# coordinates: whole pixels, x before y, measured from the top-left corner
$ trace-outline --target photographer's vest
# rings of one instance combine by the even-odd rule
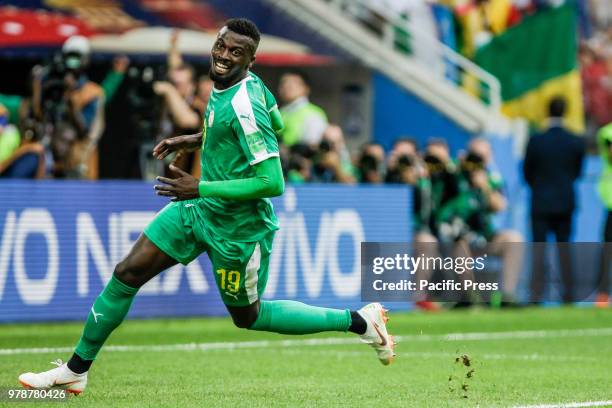
[[[18,129],[13,125],[6,125],[0,132],[0,164],[4,161],[11,157],[14,152],[19,148],[20,144],[20,135]]]
[[[609,156],[609,147],[605,142],[612,143],[612,122],[598,131],[598,144],[602,160],[602,173],[598,185],[598,192],[604,204],[608,210],[612,210],[612,166],[611,159]]]
[[[283,143],[287,146],[291,146],[301,141],[304,130],[304,125],[309,117],[315,116],[319,116],[322,120],[327,121],[326,113],[319,107],[307,101],[296,108],[290,107],[281,109],[282,120],[284,124],[284,128],[281,133]]]

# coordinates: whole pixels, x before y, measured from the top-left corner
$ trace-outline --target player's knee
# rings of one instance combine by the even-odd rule
[[[251,328],[257,319],[259,313],[255,310],[247,310],[249,311],[244,311],[240,313],[232,313],[231,315],[234,325],[239,328],[243,329],[247,329]]]
[[[116,265],[114,270],[114,274],[117,279],[126,284],[133,287],[137,287],[141,286],[138,277],[138,272],[127,260],[123,260]]]

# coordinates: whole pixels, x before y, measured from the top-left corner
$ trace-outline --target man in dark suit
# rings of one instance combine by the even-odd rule
[[[544,131],[531,137],[528,144],[523,167],[524,176],[531,189],[531,216],[532,238],[534,243],[531,295],[533,302],[540,302],[545,285],[544,263],[545,243],[549,232],[554,232],[558,244],[559,262],[563,284],[562,300],[567,303],[572,302],[572,268],[568,242],[571,234],[572,218],[575,207],[574,181],[580,176],[585,149],[584,141],[564,128],[562,119],[566,109],[566,101],[558,96],[551,100],[549,107],[549,127]]]

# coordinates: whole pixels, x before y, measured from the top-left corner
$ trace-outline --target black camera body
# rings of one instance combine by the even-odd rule
[[[49,64],[45,65],[42,69],[41,78],[41,100],[40,98],[41,108],[45,121],[55,124],[61,120],[63,115],[67,112],[67,107],[63,97],[66,90],[66,75],[70,72],[67,68],[62,54],[56,54]]]
[[[83,69],[85,65],[85,57],[77,52],[55,53],[50,62],[43,66],[40,76],[41,80],[41,94],[40,103],[44,121],[55,125],[63,120],[68,112],[68,106],[64,99],[64,95],[67,90],[68,78],[69,75],[73,77],[73,82],[78,83],[83,79]]]
[[[377,157],[373,155],[368,153],[364,153],[361,157],[358,164],[362,172],[365,173],[373,171],[379,171],[380,163]]]
[[[161,117],[162,117],[163,99],[154,92],[153,85],[156,81],[166,80],[165,74],[160,70],[146,64],[145,66],[131,66],[127,73],[125,84],[127,90],[126,96],[130,119],[135,132],[140,136],[141,141],[154,141],[159,133]]]
[[[464,169],[469,171],[480,170],[485,170],[485,161],[483,157],[477,153],[469,151],[463,160],[463,165]]]
[[[415,161],[413,157],[405,154],[398,157],[397,162],[398,167],[404,168],[413,166]]]

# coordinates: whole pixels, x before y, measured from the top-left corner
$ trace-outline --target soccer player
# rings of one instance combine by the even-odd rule
[[[329,331],[352,332],[360,335],[362,341],[372,346],[383,364],[390,364],[394,356],[394,342],[386,328],[386,312],[379,303],[372,303],[357,311],[331,309],[311,306],[291,300],[265,301],[260,299],[266,285],[272,243],[278,222],[268,197],[281,195],[285,191],[275,131],[283,126],[274,98],[259,78],[251,71],[260,37],[257,27],[247,19],[230,19],[219,31],[211,52],[210,78],[214,81],[214,87],[206,110],[203,131],[198,134],[169,138],[159,143],[152,152],[159,160],[178,150],[194,151],[201,146],[201,181],[173,166],[172,170],[181,176],[174,179],[157,177],[162,184],[155,186],[157,194],[173,199],[146,228],[124,260],[117,264],[112,277],[93,305],[74,353],[67,363],[57,362],[58,367],[42,373],[24,373],[18,379],[25,388],[46,389],[59,386],[78,395],[86,387],[88,370],[109,335],[123,321],[139,288],[162,271],[178,263],[187,264],[204,252],[210,257],[218,290],[235,324],[239,328],[288,334],[306,334]]]

